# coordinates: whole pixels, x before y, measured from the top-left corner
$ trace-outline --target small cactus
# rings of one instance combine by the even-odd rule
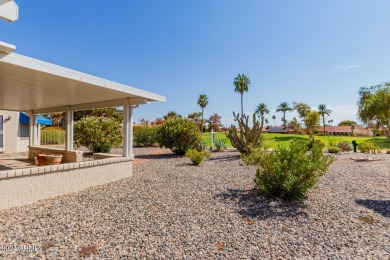
[[[233,115],[239,126],[239,133],[235,125],[231,125],[229,132],[225,135],[231,140],[232,146],[236,148],[240,153],[248,155],[251,153],[254,148],[259,147],[263,144],[263,140],[262,135],[263,124],[260,125],[259,121],[255,119],[257,115],[253,114],[253,128],[249,127],[249,116],[245,116],[245,113],[241,118],[239,112],[237,115],[233,111]]]

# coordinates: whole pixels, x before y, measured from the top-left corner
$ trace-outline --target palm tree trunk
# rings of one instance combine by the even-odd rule
[[[285,110],[283,113],[283,124],[285,132],[286,134],[286,125],[285,114]]]
[[[241,93],[241,118],[243,118],[243,93]]]
[[[202,116],[201,127],[201,131],[203,134],[204,126],[203,128],[203,124],[204,116],[203,118],[204,109],[202,106]]]
[[[325,115],[323,115],[323,133],[325,136]]]
[[[261,128],[263,128],[264,124],[264,114],[261,114]]]

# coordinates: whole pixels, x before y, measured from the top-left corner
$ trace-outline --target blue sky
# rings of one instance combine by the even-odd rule
[[[390,0],[286,0],[272,1],[248,0],[236,1],[225,0],[159,1],[131,0],[99,1],[85,0],[79,1],[15,0],[19,6],[19,20],[13,23],[0,21],[0,40],[17,46],[18,53],[167,96],[167,103],[153,103],[135,109],[135,120],[142,118],[153,120],[173,110],[185,116],[190,113],[200,111],[197,101],[199,94],[208,94],[209,104],[205,110],[205,117],[215,113],[221,114],[223,124],[232,124],[232,111],[240,111],[240,95],[234,92],[233,79],[239,73],[246,73],[252,81],[248,93],[244,93],[244,111],[252,114],[258,103],[265,102],[272,111],[282,102],[305,102],[314,107],[323,102],[334,111],[329,118],[336,123],[344,119],[356,119],[356,107],[358,87],[390,81],[390,23],[388,16]],[[281,123],[281,114],[276,112],[277,124]],[[290,112],[286,118],[291,119],[295,114]],[[276,113],[271,111],[269,119]]]

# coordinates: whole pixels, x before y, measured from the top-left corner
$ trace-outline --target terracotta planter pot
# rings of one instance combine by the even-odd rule
[[[53,165],[60,164],[63,156],[61,155],[48,155],[44,156],[46,157],[46,164],[49,165]]]
[[[45,165],[46,165],[46,154],[38,154],[37,158],[37,162],[38,166]]]

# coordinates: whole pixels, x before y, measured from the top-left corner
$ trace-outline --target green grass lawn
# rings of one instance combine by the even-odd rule
[[[289,144],[291,140],[300,140],[309,139],[309,135],[290,134],[268,133],[264,133],[263,135],[265,139],[265,145],[271,148],[276,148],[279,144],[284,146]],[[343,141],[347,141],[351,143],[353,139],[356,140],[358,144],[366,142],[373,142],[374,139],[370,137],[363,137],[341,136],[331,136],[333,137],[325,136],[315,136],[315,140],[321,140],[327,147],[329,143],[329,138],[334,139],[337,143]],[[376,142],[384,149],[390,150],[390,144],[385,137],[377,137]],[[226,136],[224,132],[215,132],[215,139],[222,139],[226,140],[226,144],[228,148],[233,148],[230,142]],[[207,132],[202,134],[202,139],[209,147],[211,140],[211,132]]]

